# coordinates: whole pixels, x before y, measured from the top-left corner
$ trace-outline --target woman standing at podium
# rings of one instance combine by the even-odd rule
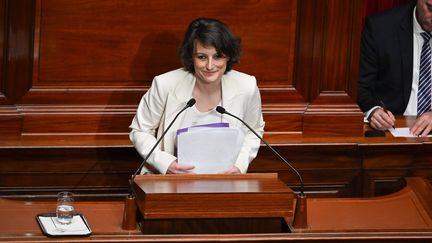
[[[150,155],[141,173],[168,173],[181,174],[193,173],[194,166],[177,163],[177,158],[175,154],[176,129],[210,123],[227,122],[243,131],[245,138],[238,156],[232,168],[226,170],[220,173],[246,173],[250,162],[256,157],[260,144],[260,140],[240,122],[217,112],[214,108],[221,106],[231,113],[242,119],[262,136],[264,129],[264,123],[261,108],[261,99],[255,77],[232,69],[234,64],[238,63],[240,54],[240,39],[232,34],[227,25],[216,19],[204,18],[199,18],[192,21],[189,25],[180,48],[180,56],[183,67],[157,76],[153,80],[151,87],[142,98],[138,107],[137,112],[130,126],[130,138],[136,149],[143,158],[147,157],[151,149],[174,118],[192,97],[196,100],[196,104],[180,114],[155,150]]]

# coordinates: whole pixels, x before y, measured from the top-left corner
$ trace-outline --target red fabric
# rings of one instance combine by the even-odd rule
[[[366,0],[365,6],[365,10],[364,17],[374,13],[383,11],[402,4],[414,1],[415,0]]]

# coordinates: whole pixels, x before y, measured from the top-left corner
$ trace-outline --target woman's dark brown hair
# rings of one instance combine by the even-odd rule
[[[196,41],[200,42],[205,46],[211,46],[215,48],[218,54],[222,54],[228,57],[227,67],[225,73],[226,73],[233,69],[233,65],[239,61],[240,53],[240,39],[231,33],[227,25],[216,19],[204,18],[198,18],[191,22],[185,34],[183,42],[180,48],[180,53],[181,61],[187,71],[191,73],[195,73],[193,61],[194,47]]]

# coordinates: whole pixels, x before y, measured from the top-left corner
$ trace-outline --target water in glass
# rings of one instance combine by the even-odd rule
[[[73,202],[74,202],[72,193],[68,192],[61,192],[58,194],[57,207],[56,214],[58,222],[62,224],[70,224],[74,215],[74,207]]]

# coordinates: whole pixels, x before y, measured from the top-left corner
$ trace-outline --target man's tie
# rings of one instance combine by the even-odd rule
[[[429,42],[432,36],[430,33],[424,32],[421,34],[424,40],[421,52],[420,61],[419,84],[417,98],[417,116],[419,116],[426,112],[431,111],[431,83],[432,79],[431,72],[431,48]]]

